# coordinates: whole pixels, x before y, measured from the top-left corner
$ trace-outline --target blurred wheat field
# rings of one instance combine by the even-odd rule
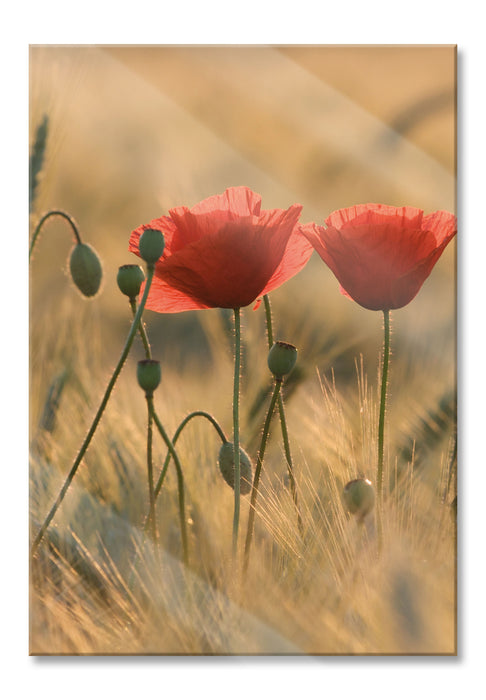
[[[383,550],[378,557],[374,519],[370,514],[361,527],[345,510],[341,493],[347,481],[362,476],[375,480],[377,446],[378,364],[382,340],[381,317],[342,297],[332,274],[315,255],[304,270],[271,295],[276,336],[299,347],[299,363],[283,389],[304,529],[301,539],[288,483],[279,422],[273,421],[264,465],[249,572],[245,582],[234,572],[230,559],[233,494],[217,470],[218,437],[206,421],[195,419],[177,442],[186,483],[190,562],[183,567],[177,508],[177,480],[172,464],[157,504],[160,545],[157,553],[141,535],[148,504],[146,469],[146,406],[135,380],[136,361],[144,356],[137,338],[98,430],[72,486],[31,565],[30,654],[454,654],[456,650],[455,425],[455,250],[451,243],[414,302],[392,314],[392,357],[386,432],[386,490]],[[455,51],[454,47],[30,47],[31,140],[45,113],[49,120],[46,156],[31,219],[33,225],[50,207],[69,211],[104,261],[103,291],[92,301],[83,300],[63,272],[70,245],[64,222],[52,220],[43,230],[30,266],[30,517],[34,536],[58,492],[90,424],[130,327],[131,311],[115,285],[118,266],[136,260],[127,251],[131,229],[181,204],[189,206],[232,185],[245,184],[262,195],[264,209],[303,203],[302,221],[321,221],[334,209],[365,201],[455,211]],[[232,429],[233,342],[231,316],[221,309],[170,315],[144,314],[154,356],[162,361],[162,382],[154,397],[157,411],[170,436],[189,412],[202,409],[216,416],[229,436]],[[242,443],[255,462],[271,384],[267,365],[264,310],[243,310]],[[158,473],[165,458],[165,448],[155,435],[154,458]],[[241,539],[245,536],[249,499],[242,498]]]

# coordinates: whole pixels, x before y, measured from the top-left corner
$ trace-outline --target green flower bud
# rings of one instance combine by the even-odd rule
[[[137,371],[137,377],[139,385],[147,394],[151,395],[158,386],[161,380],[161,369],[159,360],[146,359],[138,362]]]
[[[163,253],[165,246],[165,240],[161,231],[154,229],[146,229],[141,236],[139,240],[139,252],[144,261],[149,264],[153,264],[159,260]]]
[[[268,367],[275,377],[280,379],[291,372],[296,363],[297,357],[297,349],[294,345],[281,341],[276,341],[271,348],[268,355]]]
[[[141,285],[145,278],[144,272],[141,267],[135,264],[128,264],[120,267],[119,268],[117,276],[117,281],[120,291],[131,299],[136,298],[139,294]]]
[[[343,495],[344,502],[348,511],[362,519],[371,511],[374,506],[375,500],[375,491],[371,482],[368,479],[360,478],[348,482],[344,488]]]
[[[234,455],[234,446],[232,442],[226,442],[222,444],[219,454],[218,460],[221,473],[226,482],[234,489],[234,478],[235,474]],[[243,496],[251,491],[253,475],[251,461],[247,453],[240,447],[240,492]]]
[[[87,297],[93,297],[98,291],[101,283],[102,275],[102,268],[100,260],[97,254],[91,246],[81,243],[77,243],[71,252],[69,265],[72,278],[74,282],[83,295]]]

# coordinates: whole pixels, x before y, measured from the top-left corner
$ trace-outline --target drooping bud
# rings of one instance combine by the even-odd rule
[[[231,442],[226,442],[222,444],[219,454],[218,461],[220,470],[223,477],[230,487],[234,489],[235,477],[234,450],[234,444]],[[245,495],[251,491],[252,483],[252,466],[251,461],[247,453],[240,446],[240,494]]]
[[[131,299],[135,299],[139,294],[141,285],[145,278],[144,272],[141,267],[135,264],[128,264],[120,267],[119,268],[117,276],[117,283],[120,291]]]
[[[268,367],[278,380],[291,372],[296,363],[297,357],[297,348],[293,345],[289,343],[281,341],[276,341],[271,348],[268,355]]]
[[[138,362],[137,369],[137,377],[139,385],[147,394],[152,395],[155,390],[158,386],[161,380],[161,369],[159,360],[146,359]]]
[[[344,488],[343,497],[346,507],[350,513],[362,519],[371,511],[375,503],[375,490],[371,482],[368,479],[360,478],[348,482]]]
[[[99,290],[102,278],[102,268],[100,260],[97,254],[93,248],[87,244],[81,243],[77,243],[71,252],[69,265],[72,278],[74,282],[83,295],[87,297],[93,297]]]
[[[156,229],[146,229],[141,236],[139,240],[139,251],[142,258],[147,264],[153,264],[159,260],[163,253],[165,246],[165,240],[162,232]]]

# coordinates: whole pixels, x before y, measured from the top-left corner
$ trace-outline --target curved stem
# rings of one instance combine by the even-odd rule
[[[172,439],[172,444],[175,446],[178,439],[182,431],[191,419],[200,416],[206,418],[215,428],[223,443],[228,441],[222,429],[216,419],[209,413],[202,411],[194,411],[186,416],[176,430]],[[169,450],[155,488],[155,499],[158,497],[163,483],[172,454]]]
[[[122,352],[117,365],[109,382],[106,389],[100,405],[90,428],[83,442],[76,458],[67,476],[58,496],[39,531],[33,543],[30,555],[34,555],[49,525],[61,504],[68,489],[86,452],[99,423],[112,391],[126,359],[128,355],[140,322],[153,278],[154,272],[154,265],[147,265],[147,278],[144,293],[133,321]]]
[[[234,512],[232,538],[232,547],[233,557],[236,558],[237,549],[240,509],[240,456],[239,433],[239,390],[240,376],[241,354],[241,327],[240,308],[234,308],[235,328],[235,358],[234,377],[233,400],[233,437],[234,459]]]
[[[298,500],[297,486],[295,480],[293,470],[293,463],[291,454],[289,438],[284,408],[283,398],[281,393],[278,394],[278,406],[282,436],[283,440],[291,492],[297,515],[297,519],[300,536],[303,537],[304,530]],[[263,299],[265,308],[268,344],[270,350],[274,342],[272,316],[270,302],[268,295],[264,295]]]
[[[155,507],[154,486],[152,452],[152,434],[153,412],[153,405],[151,406],[152,395],[146,395],[148,416],[147,423],[147,473],[148,477],[149,499],[150,506],[148,520],[151,524],[152,534],[152,538],[156,546],[157,543],[157,533]]]
[[[60,210],[51,210],[40,219],[33,234],[29,250],[29,262],[31,257],[37,238],[43,225],[46,220],[52,216],[60,216],[67,220],[70,225],[72,229],[77,242],[79,245],[81,241],[80,235],[75,222],[71,216],[64,212]]]
[[[228,441],[225,435],[217,420],[211,415],[204,411],[194,411],[187,416],[178,427],[173,437],[172,442],[174,447],[183,429],[192,418],[199,416],[204,417],[212,423],[219,435],[223,443]],[[162,487],[172,454],[169,449],[160,475],[154,490],[154,501],[156,501]],[[139,332],[143,342],[147,359],[151,359],[151,352],[149,340],[142,319],[139,325]],[[136,304],[135,299],[130,299],[130,305],[134,314],[136,310]],[[150,520],[150,515],[146,521],[144,528],[146,530]],[[153,408],[154,415],[156,415],[155,408]]]
[[[179,504],[181,516],[181,532],[185,533],[184,500],[184,487],[182,471],[175,451],[169,448],[161,473],[153,491],[153,507],[151,502],[149,514],[144,525],[144,531],[146,531],[151,521],[151,511],[155,515],[155,503],[162,487],[169,464],[171,456],[175,456],[179,488]],[[191,419],[197,416],[202,416],[209,420],[213,425],[222,439],[222,442],[227,442],[225,434],[214,417],[203,411],[195,411],[188,415],[181,423],[177,429],[172,440],[172,446],[174,448],[178,438],[183,429]],[[151,359],[151,352],[149,340],[142,320],[140,320],[139,327],[139,332],[143,342],[147,359]],[[159,431],[162,431],[164,437],[165,432],[156,413],[153,403],[151,410]],[[130,299],[131,312],[135,312],[136,307],[134,299]],[[185,551],[187,549],[187,538],[184,533],[183,539]]]
[[[152,397],[148,397],[147,400],[149,402],[151,414],[160,434],[167,446],[174,460],[177,472],[179,503],[179,511],[184,563],[188,565],[188,545],[186,524],[185,515],[185,503],[184,482],[182,468],[176,451],[173,444],[162,425],[155,411]]]
[[[386,405],[387,385],[390,350],[390,314],[389,310],[383,310],[384,320],[384,342],[380,406],[379,415],[378,438],[378,457],[377,480],[377,510],[378,542],[381,549],[383,532],[382,527],[383,482],[384,448],[384,436]]]
[[[243,573],[245,573],[248,567],[251,544],[254,526],[254,521],[256,510],[256,502],[258,494],[258,489],[260,477],[269,431],[271,420],[280,390],[282,382],[281,378],[276,380],[274,389],[265,420],[260,447],[258,455],[256,468],[252,486],[249,515],[244,555]]]

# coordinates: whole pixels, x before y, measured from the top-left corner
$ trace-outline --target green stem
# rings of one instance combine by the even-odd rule
[[[182,469],[179,458],[172,442],[168,436],[155,411],[153,402],[153,398],[149,397],[147,399],[150,405],[151,414],[160,434],[167,446],[174,460],[177,472],[178,487],[179,507],[180,524],[184,563],[188,565],[188,544],[185,514],[185,504],[184,481]]]
[[[147,425],[147,467],[149,496],[149,511],[148,520],[151,524],[152,534],[152,538],[155,545],[157,544],[157,533],[155,507],[154,484],[153,470],[152,453],[152,434],[153,412],[153,403],[151,408],[152,394],[146,394],[148,416]]]
[[[234,512],[232,538],[232,550],[234,559],[236,559],[238,539],[239,520],[240,512],[240,455],[239,432],[239,394],[240,376],[241,354],[241,327],[240,308],[234,308],[235,328],[235,356],[234,379],[233,402],[233,435],[234,457]]]
[[[282,436],[283,440],[290,486],[293,500],[297,515],[297,519],[300,536],[303,537],[304,530],[298,500],[297,487],[293,471],[293,463],[291,454],[289,438],[284,408],[283,398],[281,393],[278,394],[278,406]],[[274,342],[272,316],[270,302],[268,295],[264,295],[263,299],[265,308],[267,332],[268,344],[269,350]]]
[[[204,417],[212,423],[220,436],[223,442],[227,442],[225,434],[214,417],[203,411],[195,411],[188,415],[181,423],[177,429],[172,440],[172,445],[174,447],[182,430],[193,417],[200,416]],[[153,491],[153,509],[151,504],[151,511],[155,512],[155,503],[162,487],[171,457],[176,452],[172,452],[169,448],[161,473]],[[179,467],[177,471],[179,483],[179,503],[181,510],[181,528],[185,529],[184,508],[184,487],[182,473],[179,462]],[[143,342],[147,359],[151,359],[151,352],[149,340],[142,320],[140,320],[139,327],[139,332]],[[152,409],[155,420],[159,425],[159,431],[162,427],[152,403]],[[145,523],[144,531],[146,531],[151,521],[150,511]],[[130,305],[134,314],[136,309],[135,299],[130,299]]]
[[[202,416],[211,422],[220,436],[223,443],[228,441],[222,429],[214,417],[203,411],[195,411],[188,415],[181,423],[177,429],[172,440],[173,447],[175,445],[179,436],[186,424],[193,418],[197,416]],[[154,489],[154,500],[156,500],[160,492],[170,461],[172,454],[169,448],[160,476]],[[139,328],[139,332],[145,349],[146,359],[151,359],[151,352],[150,345],[143,321],[140,321]],[[130,299],[130,305],[134,314],[136,307],[135,299]],[[149,522],[149,518],[147,518],[145,530]],[[153,408],[154,415],[156,415],[155,409]]]
[[[42,217],[37,225],[32,238],[29,250],[29,262],[32,255],[33,250],[38,236],[43,225],[46,220],[52,216],[60,216],[67,220],[70,225],[72,229],[77,242],[79,245],[81,241],[80,235],[76,225],[73,219],[66,213],[62,211],[58,210],[51,210]]]
[[[383,310],[384,320],[384,344],[380,404],[378,434],[378,457],[377,480],[377,511],[378,541],[381,548],[383,534],[382,527],[383,482],[384,448],[384,436],[386,405],[387,387],[389,361],[390,353],[390,314],[389,310]]]
[[[117,365],[109,382],[106,389],[100,405],[90,428],[83,442],[76,458],[69,472],[57,498],[48,514],[33,543],[30,555],[34,555],[49,525],[61,504],[68,489],[85,454],[96,430],[121,370],[128,355],[140,322],[153,278],[154,272],[154,265],[147,265],[147,278],[144,293],[133,321],[122,352]]]
[[[140,318],[139,327],[139,333],[143,343],[145,351],[146,359],[152,359],[150,344],[148,338],[143,321]],[[129,301],[133,316],[135,316],[137,308],[136,302],[136,298],[130,298]]]
[[[189,421],[195,417],[201,416],[207,419],[214,427],[218,433],[223,443],[227,443],[227,439],[222,429],[214,417],[208,413],[203,411],[194,411],[184,418],[174,434],[172,441],[172,444],[175,446],[182,431]],[[170,451],[168,451],[163,467],[155,488],[155,500],[158,497],[169,465],[171,456],[172,456]]]
[[[273,328],[272,315],[271,309],[270,302],[268,295],[264,295],[263,299],[264,303],[266,319],[267,334],[268,344],[269,349],[271,348],[274,342]]]
[[[256,510],[256,504],[258,493],[259,482],[268,438],[271,420],[280,390],[282,382],[281,378],[276,380],[274,389],[265,420],[257,462],[252,486],[249,515],[244,555],[243,573],[245,573],[248,567],[251,544],[254,526],[254,521]]]

